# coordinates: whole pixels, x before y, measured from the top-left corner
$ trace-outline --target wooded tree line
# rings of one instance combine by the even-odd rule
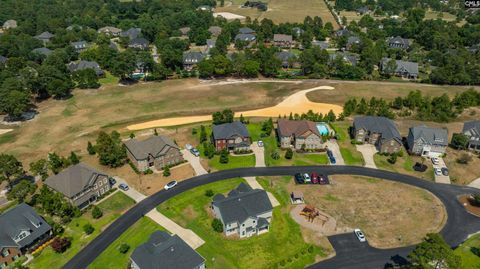
[[[416,119],[428,121],[448,122],[454,119],[467,108],[480,105],[480,93],[473,88],[456,95],[452,100],[446,93],[440,96],[432,97],[422,94],[419,90],[415,91],[410,91],[408,95],[404,97],[397,97],[392,101],[387,101],[382,98],[373,97],[368,101],[363,97],[358,102],[356,98],[349,99],[345,102],[343,116],[349,116],[353,114],[382,116],[387,117],[392,119],[396,116],[409,116],[413,115]]]

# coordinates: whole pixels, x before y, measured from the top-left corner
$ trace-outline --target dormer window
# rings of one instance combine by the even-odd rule
[[[29,234],[30,236],[30,231],[24,230],[25,231],[21,231],[19,235],[17,235],[17,237],[13,240],[16,242],[18,242],[22,240],[28,236]]]
[[[10,251],[6,248],[4,249],[3,250],[1,254],[2,254],[2,257],[8,257],[10,255]]]

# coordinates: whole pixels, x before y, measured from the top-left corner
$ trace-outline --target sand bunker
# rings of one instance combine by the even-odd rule
[[[305,113],[311,110],[318,113],[327,114],[331,109],[335,114],[339,114],[344,110],[341,106],[332,104],[322,103],[316,103],[309,100],[306,95],[308,93],[317,90],[332,90],[335,88],[328,86],[319,86],[297,92],[289,96],[280,103],[271,107],[259,109],[240,112],[236,112],[235,115],[238,116],[241,114],[246,117],[278,117],[278,115],[286,115],[298,113],[298,114]],[[200,116],[193,116],[169,118],[151,121],[133,125],[127,127],[128,130],[138,130],[150,128],[174,126],[195,123],[209,121],[211,120],[211,115],[204,115]]]
[[[0,135],[7,133],[13,130],[14,129],[0,129]]]
[[[221,17],[225,18],[227,20],[233,20],[237,19],[241,20],[245,19],[245,16],[243,16],[228,12],[219,12],[217,13],[213,13],[213,16],[216,17],[220,16]]]

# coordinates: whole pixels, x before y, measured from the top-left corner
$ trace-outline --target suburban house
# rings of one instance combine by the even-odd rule
[[[183,157],[178,146],[170,139],[168,137],[156,135],[144,140],[131,139],[124,142],[127,149],[127,155],[133,165],[135,165],[139,171],[144,171],[152,167],[158,170],[162,169],[166,166],[171,166],[183,162]]]
[[[10,19],[10,20],[5,21],[3,24],[2,28],[6,30],[7,29],[12,29],[17,28],[17,21],[15,20]]]
[[[222,32],[222,28],[218,26],[210,26],[208,29],[209,33],[210,32],[212,36],[219,36],[221,33]]]
[[[97,62],[93,61],[88,61],[80,60],[82,61],[74,62],[70,62],[67,66],[68,70],[73,73],[77,71],[86,69],[90,69],[94,70],[97,76],[102,76],[104,75],[104,71],[102,70]]]
[[[353,35],[354,36],[349,36],[347,40],[346,46],[347,50],[349,50],[355,45],[359,45],[361,43],[361,39],[357,36]]]
[[[465,122],[463,128],[462,133],[466,135],[469,139],[467,147],[470,150],[477,151],[475,152],[480,152],[480,120],[475,120],[477,121],[471,121]]]
[[[313,40],[311,44],[313,48],[314,47],[320,47],[322,49],[327,49],[329,47],[329,43],[327,41],[323,41]]]
[[[256,36],[253,34],[244,34],[240,33],[236,35],[234,39],[236,42],[237,40],[240,41],[250,43],[254,42],[256,40]]]
[[[49,56],[53,51],[45,47],[40,47],[42,48],[37,48],[32,50],[32,53],[38,54],[46,56]]]
[[[44,45],[49,42],[51,41],[49,40],[55,36],[55,35],[47,31],[48,32],[44,32],[34,37],[36,39],[42,41]]]
[[[363,6],[358,8],[357,7],[356,12],[357,14],[362,15],[368,14],[370,11],[368,7],[369,6]]]
[[[22,203],[8,210],[0,216],[0,268],[5,268],[21,256],[28,252],[32,251],[45,242],[51,237],[52,229],[48,223],[40,216],[35,212],[33,208],[24,203]]]
[[[128,44],[128,47],[131,48],[139,49],[144,50],[148,49],[149,45],[149,41],[142,37],[136,37],[138,38],[131,39]]]
[[[223,150],[224,149],[236,151],[239,150],[248,150],[251,143],[251,138],[247,129],[245,125],[239,121],[235,121],[231,123],[226,123],[213,126],[212,135],[212,140],[214,144],[217,151]]]
[[[346,28],[342,28],[344,29],[337,30],[335,33],[336,36],[339,37],[347,36],[351,35],[351,32]]]
[[[412,79],[416,79],[418,77],[419,71],[418,64],[419,63],[400,60],[395,60],[396,64],[396,67],[394,71],[394,75],[406,78]],[[387,68],[388,62],[392,59],[388,58],[383,58],[381,61],[380,65],[380,69],[382,73],[385,73]]]
[[[398,130],[393,121],[385,117],[373,116],[359,116],[354,119],[352,131],[352,135],[357,142],[375,145],[378,151],[382,153],[394,153],[400,151],[402,147],[402,139]]]
[[[289,148],[293,146],[294,149],[299,150],[303,147],[306,149],[320,149],[324,148],[324,142],[315,122],[306,120],[301,120],[297,121],[284,119],[278,119],[277,126],[277,133],[281,148]]]
[[[75,50],[75,52],[79,53],[86,49],[88,47],[88,43],[85,41],[78,41],[74,42],[71,42],[70,44]]]
[[[335,53],[329,54],[329,62],[330,64],[334,62],[337,58],[338,57],[342,58],[344,62],[353,66],[357,65],[358,61],[358,56],[355,54],[347,52],[339,52]]]
[[[389,48],[408,49],[410,46],[410,40],[408,39],[403,38],[399,36],[395,37],[392,37],[387,40],[388,46]]]
[[[424,126],[418,126],[409,128],[409,133],[407,139],[408,150],[410,154],[420,155],[426,157],[436,157],[440,156],[444,154],[448,145],[448,133],[447,129],[439,128],[432,128]]]
[[[205,269],[205,259],[177,235],[170,235],[164,231],[155,231],[150,236],[149,240],[145,243],[137,247],[132,253],[130,257],[130,267],[128,268],[135,269]]]
[[[75,206],[81,209],[85,208],[111,189],[108,175],[105,174],[83,163],[78,163],[80,164],[73,165],[65,169],[58,174],[50,176],[45,182],[47,186],[56,191],[63,194],[68,201]]]
[[[139,37],[141,33],[141,28],[131,28],[125,31],[120,32],[119,36],[122,37],[129,38],[127,39],[131,40],[135,39]]]
[[[280,60],[281,64],[282,67],[285,68],[293,67],[296,63],[297,58],[295,54],[290,51],[281,51],[274,54],[276,59]]]
[[[182,36],[187,36],[191,29],[190,27],[183,27],[178,30],[181,32]]]
[[[293,43],[293,39],[292,35],[278,34],[274,34],[273,42],[275,46],[283,48],[288,48],[292,47]]]
[[[183,53],[183,68],[188,71],[190,71],[206,57],[206,55],[200,52],[191,51],[187,51]]]
[[[109,26],[105,26],[107,27],[103,27],[99,29],[98,28],[98,33],[102,33],[111,36],[115,36],[113,37],[119,36],[122,31],[121,29],[115,27]]]
[[[237,235],[241,238],[249,237],[253,235],[258,235],[269,231],[270,223],[272,219],[272,212],[273,208],[271,203],[265,190],[261,189],[253,189],[248,185],[241,183],[237,188],[229,192],[227,196],[220,194],[214,195],[211,207],[216,218],[218,218],[222,223],[224,227],[224,232],[226,236]]]

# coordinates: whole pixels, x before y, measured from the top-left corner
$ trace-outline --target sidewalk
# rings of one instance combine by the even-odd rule
[[[264,151],[264,147],[259,147],[256,141],[252,143],[251,148],[255,155],[255,163],[256,161],[255,167],[265,167]],[[254,189],[262,189],[263,191],[263,187],[257,182],[256,177],[244,177],[244,178],[250,186]],[[267,192],[267,194],[271,203],[273,207],[279,206],[280,204],[276,198],[275,199],[274,195],[269,192]]]

